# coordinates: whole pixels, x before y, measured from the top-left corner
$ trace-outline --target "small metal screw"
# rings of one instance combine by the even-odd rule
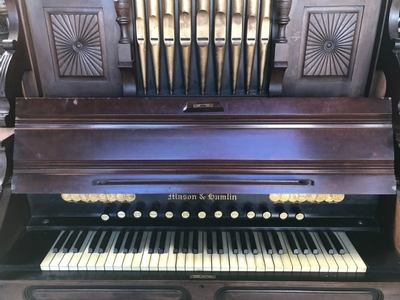
[[[51,221],[48,219],[44,219],[42,222],[42,224],[47,224]]]
[[[361,225],[363,225],[363,221],[362,220],[358,220],[358,224]]]

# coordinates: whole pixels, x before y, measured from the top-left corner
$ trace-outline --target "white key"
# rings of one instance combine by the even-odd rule
[[[203,271],[203,233],[204,232],[200,231],[198,233],[198,254],[195,254],[194,257],[194,271]]]
[[[341,254],[339,254],[334,248],[334,252],[333,257],[335,259],[336,263],[338,266],[338,272],[341,273],[347,273],[348,270],[347,265]],[[328,234],[324,233],[323,233],[331,244],[332,246],[333,244]]]
[[[295,235],[291,232],[287,232],[287,234],[291,234],[295,242],[298,249],[299,249],[299,253],[300,254],[296,255],[301,265],[301,272],[309,272],[311,271],[311,267],[307,258],[301,251],[301,249],[298,241]]]
[[[247,272],[248,270],[246,256],[243,252],[241,245],[240,238],[240,236],[238,232],[235,232],[236,240],[237,240],[238,252],[237,256],[238,262],[238,267],[239,267],[238,271],[241,272]]]
[[[182,231],[180,232],[179,247],[179,251],[177,255],[176,253],[176,271],[185,271],[186,255],[187,254],[182,253],[182,249],[184,236],[184,232]]]
[[[86,270],[91,271],[95,271],[96,269],[96,264],[98,259],[100,255],[98,252],[100,245],[106,233],[106,231],[103,231],[96,246],[94,250],[91,254],[89,258],[86,266]]]
[[[272,257],[272,255],[267,253],[267,249],[266,249],[263,237],[261,232],[256,232],[256,241],[258,249],[260,249],[261,253],[259,253],[259,257],[260,256],[263,258],[264,262],[264,270],[267,272],[271,272],[275,271],[275,268],[274,263]]]
[[[79,262],[81,260],[82,256],[85,252],[86,250],[86,253],[89,246],[89,243],[93,237],[94,231],[89,231],[80,249],[78,249],[78,252],[73,254],[73,255],[68,265],[68,270],[71,271],[77,271]]]
[[[328,273],[329,271],[329,264],[321,250],[312,232],[309,232],[310,235],[316,246],[318,250],[318,254],[308,254],[308,256],[313,255],[317,261],[319,266],[319,272],[322,273]],[[307,244],[309,249],[311,249],[311,247]]]
[[[244,234],[246,240],[245,242],[247,245],[248,250],[249,248],[249,252],[246,254],[245,254],[247,265],[247,271],[250,272],[255,272],[256,270],[256,265],[254,255],[251,250],[249,238],[248,234],[250,233],[246,232]]]
[[[64,230],[60,232],[60,233],[53,244],[45,257],[40,264],[41,270],[46,271],[50,271],[50,264],[56,253],[53,252],[53,248],[54,248],[58,241],[64,233],[65,232]]]
[[[350,240],[344,232],[338,232],[337,234],[341,241],[343,246],[344,246],[349,254],[350,255],[357,266],[357,272],[361,273],[365,273],[367,271],[367,267],[360,255],[358,253],[354,246],[351,242]]]
[[[122,267],[122,271],[131,271],[132,269],[133,264],[133,260],[135,256],[138,253],[133,253],[133,247],[136,240],[138,236],[138,232],[136,231],[135,231],[132,238],[131,245],[129,245],[129,248],[127,253],[122,253],[124,254],[123,258]],[[140,268],[138,265],[137,268],[134,270],[140,270]],[[129,236],[129,232],[127,232],[127,236],[128,234]],[[125,238],[127,239],[128,236]],[[124,245],[126,244],[121,244]],[[141,253],[140,256],[142,255]]]
[[[170,271],[175,271],[176,269],[176,254],[174,253],[173,252],[175,236],[176,232],[171,232],[170,243],[168,253],[167,266],[167,270]]]
[[[284,269],[284,272],[291,272],[293,271],[293,267],[292,262],[290,258],[290,256],[286,247],[286,245],[282,236],[280,233],[281,232],[277,232],[278,237],[282,246],[283,251],[284,253],[280,255]]]
[[[328,264],[330,273],[337,273],[338,271],[338,267],[334,258],[333,259],[333,255],[329,255],[323,246],[322,242],[319,237],[317,233],[313,232],[311,232],[309,233],[313,236],[315,243],[319,249],[318,249],[325,258]]]
[[[283,263],[281,255],[279,254],[278,253],[277,249],[274,242],[273,237],[271,232],[267,232],[267,234],[269,238],[273,252],[272,257],[274,263],[275,271],[276,272],[281,272],[285,271],[284,263]]]
[[[347,250],[337,232],[333,232],[341,243],[344,249],[345,249],[345,253],[341,255],[347,266],[347,272],[350,273],[356,273],[357,271],[357,266],[356,264]]]
[[[255,242],[258,250],[258,254],[254,256],[254,258],[256,266],[256,271],[258,272],[262,272],[266,271],[266,267],[263,255],[263,251],[259,238],[259,232],[252,232],[250,233],[254,235]]]
[[[62,250],[67,242],[70,236],[72,235],[73,231],[70,231],[62,246],[61,245],[61,250],[56,253],[51,261],[50,266],[49,264],[50,271],[58,271],[59,269],[59,265],[65,255]]]
[[[156,240],[155,247],[153,250],[153,254],[150,255],[150,259],[149,270],[152,271],[158,271],[158,267],[159,263],[160,255],[158,252],[158,250],[160,242],[162,232],[153,233],[153,234],[157,234]]]
[[[164,251],[164,253],[160,254],[159,259],[158,270],[161,271],[168,271],[167,266],[169,251],[171,240],[171,232],[168,231],[166,234],[166,241]]]
[[[320,272],[320,267],[318,262],[314,254],[313,254],[310,250],[308,254],[303,254],[306,258],[310,267],[310,272]],[[308,249],[312,249],[311,248],[307,243],[306,239],[303,233],[301,231],[300,234],[305,242],[307,246]]]
[[[194,263],[195,263],[194,259],[193,248],[192,249],[193,241],[193,232],[190,232],[189,235],[189,248],[185,258],[185,270],[188,271],[194,271]]]
[[[116,242],[121,232],[117,231],[116,230],[114,238],[110,245],[110,247],[106,261],[104,263],[104,270],[109,271],[113,271],[114,269],[114,264],[117,254],[118,253],[114,253],[114,250]],[[111,242],[111,238],[110,236],[110,240]]]
[[[208,254],[207,251],[207,233],[205,232],[203,232],[203,251],[202,249],[203,255],[203,271],[212,271],[212,260],[211,258],[212,254]]]
[[[149,271],[149,267],[151,256],[148,252],[151,236],[152,236],[153,232],[149,231],[147,235],[146,244],[145,242],[144,248],[142,252],[143,253],[140,265],[140,270],[143,271]]]
[[[213,254],[211,255],[212,265],[212,271],[216,271],[219,272],[221,271],[221,267],[220,254],[218,254],[217,241],[217,234],[216,232],[212,232],[213,248]]]
[[[74,252],[72,251],[70,251],[66,253],[65,254],[59,265],[59,270],[62,271],[67,271],[69,270],[68,266],[74,254]],[[79,238],[82,233],[80,230],[75,240],[72,244],[72,248],[73,247]]]
[[[115,255],[114,260],[112,265],[112,269],[115,271],[122,271],[123,269],[123,264],[125,257],[126,254],[124,253],[123,252],[122,246],[124,245],[129,234],[129,232],[125,232],[122,241],[121,246],[118,253],[114,253]],[[118,237],[116,237],[115,242],[117,241]],[[110,258],[111,260],[113,259],[111,258]],[[115,247],[115,244],[114,245]]]
[[[141,266],[142,260],[145,254],[145,249],[147,241],[148,233],[150,232],[144,231],[141,239],[139,248],[137,253],[134,254],[131,264],[131,270],[134,271],[139,271],[141,270]]]
[[[229,257],[228,243],[227,238],[227,232],[222,232],[222,237],[223,247],[224,253],[220,255],[221,265],[221,271],[228,272],[229,272],[230,268]]]
[[[230,232],[227,232],[226,234],[228,247],[229,263],[229,271],[233,272],[237,272],[239,268],[238,264],[237,255],[233,253],[232,242]]]
[[[64,232],[65,231],[61,231],[58,235],[56,239],[50,248],[50,249],[42,261],[40,265],[41,270],[44,271],[50,271],[49,266],[55,254],[53,251],[53,249],[58,241],[61,237]]]
[[[292,272],[300,272],[302,271],[302,267],[298,258],[297,255],[293,254],[292,250],[290,248],[288,240],[285,233],[281,232],[278,232],[278,236],[279,236],[281,240],[282,246],[284,249],[285,255],[287,252],[287,256],[288,255],[292,265]]]
[[[109,255],[112,254],[112,245],[114,244],[115,238],[118,232],[114,231],[113,231],[110,236],[110,238],[105,249],[104,248],[104,252],[99,254],[99,257],[96,263],[95,268],[97,270],[105,270],[106,261],[107,261]],[[112,263],[111,265],[111,270],[112,268]]]

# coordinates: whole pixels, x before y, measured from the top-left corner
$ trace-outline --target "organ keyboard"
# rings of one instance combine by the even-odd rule
[[[288,272],[349,273],[366,272],[367,267],[347,236],[344,232],[268,231],[163,231],[130,230],[115,231],[110,229],[105,231],[73,230],[62,230],[56,238],[52,246],[40,265],[42,271],[70,271],[74,270],[85,271],[184,271],[188,272],[201,271],[230,272]]]

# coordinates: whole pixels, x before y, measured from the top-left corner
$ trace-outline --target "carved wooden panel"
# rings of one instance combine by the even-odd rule
[[[276,61],[287,61],[287,67],[283,81],[283,96],[349,96],[353,97],[362,96],[368,93],[367,88],[376,64],[376,53],[382,30],[380,23],[380,18],[387,6],[387,0],[372,1],[366,0],[293,0],[292,8],[289,16],[290,20],[286,33],[288,43],[279,45],[279,52],[275,51]]]
[[[102,18],[98,16],[100,12],[94,13],[83,13],[79,12],[73,13],[55,13],[47,11],[47,17],[49,20],[52,39],[52,44],[55,49],[55,59],[58,66],[58,74],[60,77],[83,76],[104,76],[103,50],[99,24]]]
[[[112,96],[117,97],[122,95],[122,88],[121,75],[118,68],[118,43],[120,30],[116,18],[116,14],[113,1],[105,0],[88,0],[84,1],[74,0],[65,1],[59,0],[39,0],[35,1],[26,1],[27,12],[30,32],[32,39],[34,64],[36,64],[44,96],[65,96],[69,97],[78,96]]]
[[[303,76],[343,76],[348,77],[351,73],[352,65],[354,61],[355,48],[357,44],[359,29],[358,25],[361,18],[360,13],[361,9],[356,7],[354,11],[335,11],[331,12],[315,11],[309,12],[308,21],[308,28],[305,46],[305,53],[303,65]]]

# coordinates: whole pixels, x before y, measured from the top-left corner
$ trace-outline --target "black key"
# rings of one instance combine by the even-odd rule
[[[199,240],[198,231],[194,231],[193,234],[193,241],[192,250],[193,254],[198,254],[199,250],[198,242]]]
[[[341,243],[337,237],[333,232],[329,231],[328,230],[328,235],[336,251],[336,253],[338,253],[342,255],[346,253],[345,252],[344,248]]]
[[[95,249],[102,234],[102,230],[98,230],[95,234],[91,241],[88,249],[88,253],[93,253]]]
[[[238,247],[237,243],[236,234],[235,232],[230,232],[231,235],[232,249],[233,254],[239,254]]]
[[[163,254],[165,250],[166,239],[166,235],[167,235],[166,231],[163,231],[162,230],[161,235],[158,248],[158,252],[159,254]]]
[[[277,253],[281,255],[284,254],[283,248],[281,244],[280,240],[276,232],[274,231],[271,232],[272,235],[276,250],[277,250]]]
[[[81,234],[78,239],[76,243],[74,245],[71,252],[76,253],[81,250],[81,248],[88,234],[88,230],[86,228]]]
[[[268,235],[266,231],[262,231],[262,234],[263,238],[267,253],[269,254],[273,254],[273,249]]]
[[[64,246],[62,250],[63,253],[67,253],[70,252],[73,245],[79,233],[79,230],[75,230],[70,236]]]
[[[213,244],[212,233],[211,231],[207,231],[206,233],[207,237],[207,254],[213,254]]]
[[[247,254],[249,253],[249,249],[248,248],[246,239],[245,234],[243,231],[240,231],[239,233],[241,248],[242,248],[242,252],[243,254]]]
[[[291,250],[293,254],[298,255],[299,253],[299,248],[298,250],[297,245],[291,233],[292,232],[287,231],[282,233],[285,234],[288,240],[290,249]]]
[[[98,249],[98,253],[104,253],[105,251],[111,236],[112,232],[111,230],[107,230],[107,231],[104,236],[102,240]]]
[[[140,247],[142,241],[143,235],[143,231],[138,231],[134,244],[132,249],[132,253],[139,253]]]
[[[333,255],[334,253],[334,248],[333,250],[332,246],[326,236],[323,232],[317,232],[318,235],[322,242],[323,246],[327,252],[328,254]]]
[[[150,254],[154,253],[156,245],[156,243],[158,232],[151,232],[150,231],[151,235],[148,251],[148,254]]]
[[[183,237],[182,252],[182,253],[187,254],[189,250],[189,231],[184,231]]]
[[[313,239],[308,231],[304,231],[303,233],[305,237],[309,247],[311,251],[314,255],[317,255],[319,253],[318,249],[315,244]]]
[[[181,233],[182,232],[179,231],[175,232],[174,245],[173,252],[174,254],[178,254],[179,253],[180,237]]]
[[[249,238],[250,244],[250,249],[253,254],[256,255],[258,254],[258,250],[256,244],[255,238],[254,237],[254,233],[252,231],[248,231]]]
[[[309,249],[308,249],[303,237],[299,231],[295,231],[295,235],[299,244],[300,248],[302,253],[306,255],[309,254]]]
[[[61,251],[61,248],[68,236],[70,232],[69,230],[65,230],[64,232],[58,240],[56,244],[53,248],[53,253],[57,253]]]
[[[125,230],[121,230],[119,234],[116,242],[114,245],[114,247],[113,252],[115,253],[119,253],[122,245],[123,240],[125,236]]]
[[[132,230],[130,231],[129,231],[128,235],[123,246],[122,245],[122,250],[124,254],[128,253],[132,243],[134,235],[135,232]]]
[[[221,231],[217,231],[216,233],[217,243],[217,250],[218,254],[224,254],[223,243],[222,237],[222,233]]]

